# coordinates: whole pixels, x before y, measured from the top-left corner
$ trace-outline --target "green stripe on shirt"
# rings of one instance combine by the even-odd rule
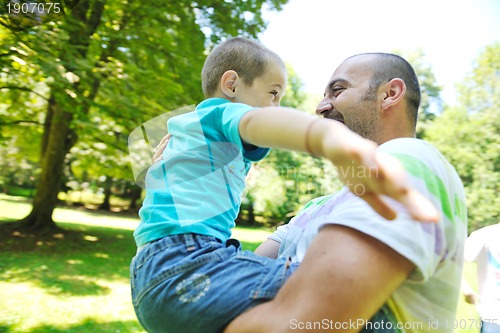
[[[454,216],[458,216],[462,221],[461,214],[465,205],[456,196],[453,205],[453,211],[452,208],[452,202],[442,180],[428,167],[418,159],[410,155],[394,153],[392,155],[396,157],[410,174],[423,180],[427,188],[434,196],[440,200],[442,206],[442,210],[446,217],[453,223],[455,223]]]

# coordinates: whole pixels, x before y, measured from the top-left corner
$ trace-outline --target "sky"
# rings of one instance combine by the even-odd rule
[[[500,40],[500,0],[308,0],[290,0],[280,12],[264,11],[263,16],[268,23],[268,28],[259,36],[262,43],[280,55],[285,61],[291,65],[304,82],[304,91],[322,95],[327,82],[337,66],[346,58],[357,53],[370,52],[391,52],[398,49],[408,53],[420,48],[425,52],[424,62],[432,66],[438,85],[442,86],[441,96],[447,105],[454,105],[456,101],[455,84],[460,82],[472,71],[474,61],[486,45]]]

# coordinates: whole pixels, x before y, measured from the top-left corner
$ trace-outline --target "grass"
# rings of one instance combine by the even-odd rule
[[[108,333],[112,332],[133,333],[144,332],[135,318],[130,298],[128,265],[136,250],[131,233],[138,223],[137,217],[90,211],[82,207],[74,208],[56,208],[54,218],[67,232],[49,235],[39,238],[20,233],[10,234],[0,233],[0,333],[42,333],[46,332],[63,333]],[[30,203],[23,198],[0,195],[0,223],[16,220],[27,215],[30,210]],[[234,233],[234,237],[241,240],[244,249],[254,249],[270,232],[259,229],[237,228]],[[466,304],[461,298],[457,315],[458,324],[462,318],[469,325],[477,316],[474,306]],[[475,265],[465,264],[465,274],[474,288],[475,274]],[[454,333],[477,333],[478,329],[457,329]]]
[[[133,332],[144,332],[135,318],[130,298],[128,265],[136,250],[132,235],[133,230],[138,222],[137,217],[90,211],[81,207],[77,208],[57,208],[53,217],[67,232],[48,235],[41,238],[19,233],[8,235],[0,235],[0,300],[0,333],[10,333],[27,332],[35,333],[48,332],[86,333]],[[0,195],[0,221],[8,222],[26,216],[30,210],[30,204],[25,199]],[[254,249],[267,236],[268,232],[261,230],[239,228],[236,232],[245,249]]]

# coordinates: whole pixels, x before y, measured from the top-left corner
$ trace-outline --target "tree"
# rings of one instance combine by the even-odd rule
[[[463,182],[465,188],[467,201],[469,222],[469,232],[497,222],[500,214],[500,198],[498,197],[500,180],[500,111],[500,47],[500,42],[488,46],[482,51],[474,65],[473,70],[459,86],[459,106],[445,109],[442,115],[436,118],[427,131],[426,138],[437,146],[455,167]]]
[[[430,64],[425,61],[425,52],[421,49],[417,49],[411,52],[404,52],[397,50],[393,53],[400,54],[411,64],[415,71],[419,80],[421,91],[421,101],[418,113],[417,133],[417,137],[422,138],[426,130],[436,116],[435,111],[441,111],[442,105],[442,101],[440,97],[440,93],[443,88],[437,85],[434,73]],[[431,110],[431,105],[437,106],[439,110]]]
[[[142,122],[157,115],[201,99],[199,75],[205,55],[207,37],[212,41],[231,35],[256,36],[265,26],[260,15],[260,9],[265,2],[270,9],[279,9],[287,0],[250,0],[243,2],[212,1],[182,2],[161,1],[153,3],[129,0],[90,0],[81,2],[63,16],[26,32],[14,33],[1,26],[2,50],[1,57],[3,89],[29,91],[29,96],[36,95],[41,88],[44,92],[43,129],[40,159],[41,170],[31,213],[20,224],[35,230],[56,229],[51,215],[56,205],[66,156],[82,134],[100,118],[115,118],[117,132],[126,133]]]

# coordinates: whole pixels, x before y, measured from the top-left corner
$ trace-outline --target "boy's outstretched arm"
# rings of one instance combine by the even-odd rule
[[[243,116],[239,125],[239,132],[243,141],[257,146],[277,148],[306,152],[316,156],[320,156],[329,159],[339,170],[339,177],[351,190],[355,194],[359,196],[372,206],[379,214],[388,219],[394,219],[396,215],[395,211],[381,198],[384,194],[402,203],[414,219],[426,222],[437,222],[439,218],[439,213],[430,201],[411,187],[400,162],[388,155],[376,151],[377,145],[373,142],[363,138],[350,130],[344,125],[336,121],[310,115],[290,108],[274,107],[267,107],[250,111]],[[360,172],[364,167],[366,172]]]

